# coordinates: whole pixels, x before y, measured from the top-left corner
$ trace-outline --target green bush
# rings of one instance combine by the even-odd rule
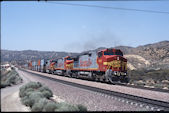
[[[5,88],[6,86],[10,86],[10,84],[2,82],[1,83],[1,88]]]
[[[165,69],[155,70],[149,70],[141,69],[139,70],[132,70],[128,71],[129,79],[130,77],[131,81],[135,81],[142,80],[146,81],[147,79],[151,79],[155,81],[156,83],[156,81],[169,80],[169,69]]]
[[[154,86],[157,88],[163,88],[165,86],[162,84],[155,84]]]
[[[19,89],[22,91],[26,90],[28,88],[38,89],[39,88],[43,85],[39,82],[35,83],[37,82],[30,82],[28,83]]]
[[[55,111],[79,111],[79,108],[76,106],[72,105],[62,102],[63,103],[59,103],[57,110],[56,108]]]
[[[35,91],[36,92],[32,92],[29,96],[29,101],[30,99],[29,103],[30,101],[29,106],[32,107],[35,102],[37,102],[42,98],[44,98],[43,94],[41,92]]]
[[[29,96],[24,96],[26,97],[21,98],[21,101],[24,105],[29,106],[30,105],[30,101]]]
[[[44,106],[43,111],[50,111],[48,112],[52,111],[50,112],[55,111],[56,108],[57,110],[57,104],[54,102],[51,101],[49,102]]]
[[[21,98],[22,103],[27,106],[30,106],[32,111],[87,111],[87,108],[82,105],[71,105],[63,102],[59,103],[57,103],[48,99],[51,97],[52,97],[53,94],[51,90],[47,87],[42,85],[41,83],[37,82],[38,83],[34,82],[31,82],[21,87],[20,90],[19,95]]]
[[[19,93],[20,98],[21,97],[28,96],[30,94],[28,93],[34,91],[34,89],[33,88],[29,88],[27,89],[21,89]]]
[[[35,82],[29,82],[29,83],[25,85],[20,88],[20,94],[19,92],[20,97],[24,97],[27,93],[28,92],[36,90],[42,86],[42,84],[38,82],[37,83]]]
[[[51,90],[47,87],[45,86],[43,86],[39,88],[38,91],[42,92],[42,93],[45,97],[49,99],[49,98],[53,96],[53,94]]]
[[[1,88],[5,88],[3,87],[14,85],[22,82],[22,79],[19,75],[15,70],[10,70],[12,71],[6,71],[2,72],[1,79],[1,84],[2,82],[1,87]]]
[[[77,105],[77,106],[80,111],[87,111],[87,108],[84,106],[80,104]]]
[[[44,97],[46,97],[48,99],[53,96],[53,93],[52,93],[48,91],[43,91],[42,93]]]
[[[49,102],[48,99],[44,98],[41,99],[36,103],[33,105],[31,110],[34,111],[42,111],[45,105]]]

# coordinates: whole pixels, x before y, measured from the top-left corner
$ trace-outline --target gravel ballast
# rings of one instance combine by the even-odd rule
[[[154,91],[145,89],[141,89],[129,87],[121,86],[117,85],[113,85],[109,84],[96,82],[92,81],[83,80],[72,78],[65,77],[61,76],[54,75],[43,73],[33,71],[29,70],[27,70],[27,71],[39,74],[46,76],[47,76],[58,79],[72,82],[85,85],[91,86],[104,89],[108,90],[113,91],[129,94],[137,96],[144,97],[156,100],[164,101],[169,102],[169,93],[165,92]]]
[[[135,104],[120,98],[110,96],[83,89],[67,85],[50,80],[36,76],[26,72],[22,71],[19,70],[19,73],[27,77],[33,81],[38,81],[45,84],[46,85],[51,89],[54,94],[55,95],[56,95],[61,99],[62,99],[71,104],[81,104],[87,107],[89,111],[145,111],[149,110],[148,111],[152,109],[153,110],[151,107],[147,107],[147,108],[141,105],[138,104],[140,103]],[[63,78],[68,79],[73,79],[71,78],[63,77],[59,76],[36,72],[36,73],[50,76]],[[85,80],[80,80],[81,82],[81,83]],[[92,82],[90,81],[85,81],[88,82]],[[79,79],[75,79],[73,80],[77,80]],[[104,84],[107,85],[109,84]],[[100,82],[99,84],[101,84]]]

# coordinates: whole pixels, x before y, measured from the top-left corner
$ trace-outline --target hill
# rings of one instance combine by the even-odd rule
[[[138,69],[143,68],[150,69],[169,68],[169,41],[161,41],[161,42],[150,44],[140,46],[133,48],[135,47],[123,46],[118,46],[113,48],[120,49],[123,51],[124,55],[128,60],[128,68],[132,70],[133,69]],[[41,59],[49,59],[67,56],[68,55],[75,55],[79,53],[58,52],[52,51],[39,51],[31,50],[17,51],[5,50],[1,50],[1,58],[2,62],[7,62],[5,61],[12,62],[16,62],[21,64],[25,63],[25,61]],[[103,49],[105,49],[105,47],[101,47],[91,51],[97,51]]]

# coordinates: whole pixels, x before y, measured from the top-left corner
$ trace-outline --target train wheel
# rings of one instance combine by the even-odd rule
[[[93,77],[92,75],[91,80],[94,81],[96,77],[94,75]]]
[[[129,83],[129,78],[127,77],[123,77],[122,82],[125,83]]]
[[[52,74],[52,72],[53,71],[49,70],[49,74]]]
[[[90,80],[95,80],[96,76],[93,72],[90,72],[89,77]]]
[[[71,77],[72,77],[72,73],[71,70],[66,70],[66,76]]]
[[[108,83],[115,84],[112,76],[112,70],[108,69],[105,74],[106,82]]]
[[[97,82],[100,80],[96,77],[95,80]]]
[[[56,72],[52,71],[52,74],[55,75],[55,73]]]
[[[102,84],[104,82],[103,78],[100,78],[99,80]]]

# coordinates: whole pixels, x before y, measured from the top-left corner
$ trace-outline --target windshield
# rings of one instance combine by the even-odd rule
[[[110,52],[106,51],[105,50],[104,55],[116,55],[112,52]]]
[[[67,58],[67,60],[73,60],[71,58]]]
[[[119,51],[117,51],[116,54],[117,55],[123,56],[123,53]]]
[[[123,56],[123,53],[119,51],[115,52],[115,53],[111,51],[106,51],[105,50],[104,55],[118,55]]]

